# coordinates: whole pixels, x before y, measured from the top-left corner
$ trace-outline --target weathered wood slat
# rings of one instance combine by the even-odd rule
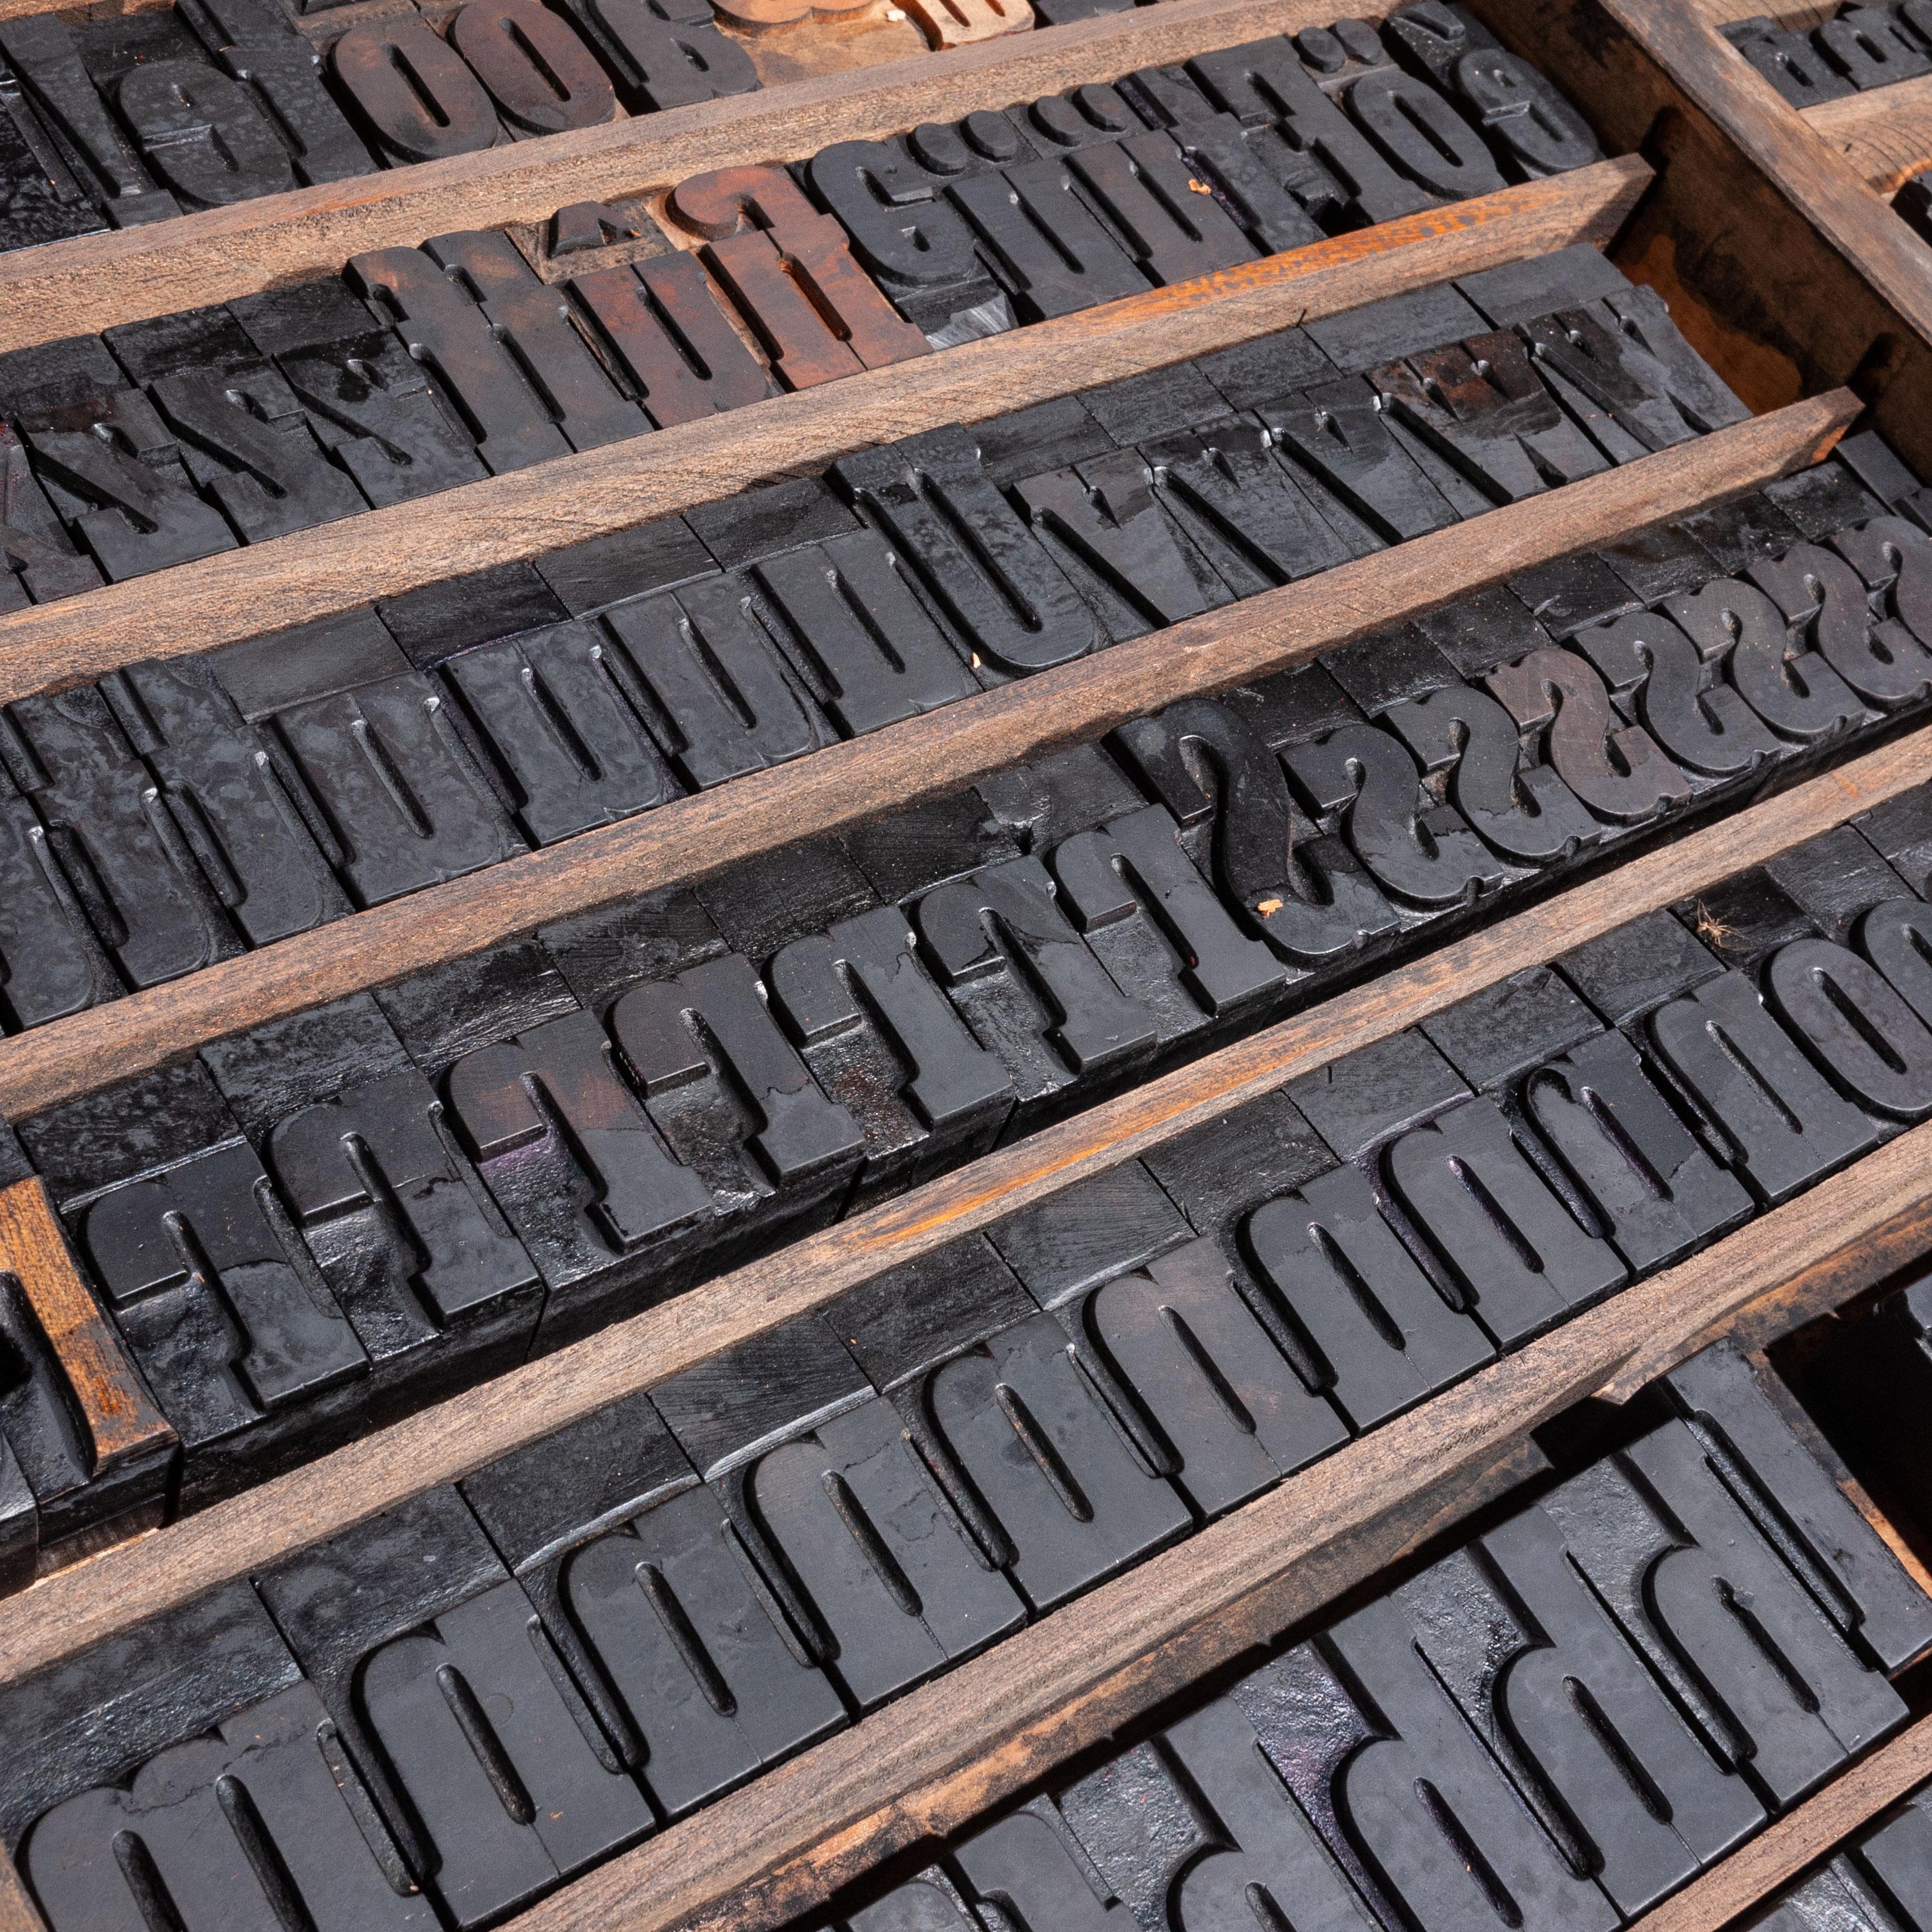
[[[36,1584],[0,1618],[0,1683],[14,1680],[67,1653],[351,1525],[830,1300],[852,1284],[1084,1179],[1318,1066],[1417,1023],[1460,999],[1843,824],[1932,776],[1932,729],[1928,728],[1548,901],[874,1209],[230,1500]],[[1825,1239],[1830,1214],[1842,1214],[1846,1229],[1876,1230],[1932,1200],[1932,1172],[1898,1166],[1897,1148],[1920,1148],[1928,1128],[1802,1200],[1777,1226],[1813,1232],[1783,1250],[1729,1245],[1699,1314],[1688,1300],[1671,1329],[1634,1326],[1617,1355],[1591,1371],[1600,1384],[1641,1348],[1714,1319],[1843,1250],[1847,1294],[1859,1282],[1858,1244]]]
[[[1455,277],[1584,240],[1609,241],[1652,178],[1642,161],[1630,158],[1384,224],[1204,278],[393,506],[0,617],[0,701],[144,658],[186,655],[492,565],[528,557],[730,495],[748,484],[827,463],[852,450],[952,422],[980,419]]]
[[[1802,118],[1822,142],[1840,154],[1870,186],[1888,196],[1906,177],[1932,165],[1932,75],[1847,97],[1802,111]]]
[[[1828,450],[1858,410],[1849,392],[1832,392],[1448,528],[1063,667],[566,841],[0,1042],[0,1111],[17,1118],[103,1082],[162,1064],[212,1039],[478,950],[548,922],[703,873],[962,784],[1058,744],[1101,735],[1119,722],[1187,695],[1217,691],[1292,664],[1563,551],[1603,544],[1808,463]]]

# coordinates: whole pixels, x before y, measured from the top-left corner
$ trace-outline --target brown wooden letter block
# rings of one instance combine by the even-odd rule
[[[695,176],[679,185],[670,198],[670,212],[686,227],[708,240],[702,257],[770,354],[775,371],[788,388],[796,389],[928,352],[920,331],[904,321],[850,255],[844,231],[834,218],[817,212],[787,174],[778,168],[740,166]]]

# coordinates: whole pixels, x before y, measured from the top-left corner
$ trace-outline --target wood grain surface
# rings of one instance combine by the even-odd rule
[[[1630,1932],[1717,1932],[1774,1894],[1932,1777],[1932,1717],[1923,1717],[1875,1753],[1835,1778],[1754,1840],[1727,1856],[1672,1898],[1634,1922]]]
[[[931,120],[945,121],[1255,38],[1330,22],[1336,0],[1163,0],[1163,4],[794,82],[760,91],[244,202],[128,229],[56,242],[0,256],[0,351],[171,313],[338,271],[352,254],[464,230],[542,220],[567,204],[661,192],[692,174],[732,166],[802,158],[837,141],[879,137]],[[5,10],[44,10],[34,0]]]
[[[808,1910],[878,1863],[959,1828],[1222,1665],[1301,1624],[1387,1564],[1423,1504],[1441,1504],[1541,1424],[1603,1385],[1640,1350],[1667,1366],[1715,1321],[1778,1285],[1792,1270],[1858,1240],[1879,1215],[1932,1190],[1932,1126],[1924,1126],[1682,1264],[1598,1306],[1460,1385],[1357,1441],[1249,1505],[566,1887],[510,1922],[520,1932],[756,1932]],[[1880,1788],[1906,1788],[1932,1771],[1932,1739],[1917,1736]],[[1823,1811],[1828,1844],[1864,1816],[1854,1804]],[[1669,1932],[1702,1932],[1724,1922],[1692,1916]],[[1712,1898],[1739,1897],[1750,1882],[1742,1875]],[[1760,1862],[1759,1877],[1787,1870],[1774,1855]]]
[[[1872,187],[1888,196],[1906,177],[1932,165],[1932,75],[1852,95],[1802,111],[1802,118],[1820,140],[1834,149]]]
[[[575,837],[0,1042],[0,1112],[16,1118],[112,1079],[166,1063],[212,1039],[476,951],[549,922],[706,872],[958,786],[1060,743],[1099,736],[1120,722],[1189,695],[1219,691],[1292,664],[1557,554],[1602,544],[1810,462],[1828,450],[1857,412],[1856,398],[1837,391],[1448,528],[1064,666]]]
[[[1652,178],[1647,166],[1633,157],[1402,219],[1202,278],[382,509],[0,616],[0,700],[78,681],[136,660],[190,654],[479,568],[531,556],[727,496],[751,484],[826,464],[850,451],[954,422],[973,422],[1578,241],[1608,242]]]
[[[1550,899],[934,1181],[232,1499],[38,1582],[0,1616],[0,1683],[15,1680],[64,1654],[328,1535],[830,1300],[848,1286],[1098,1173],[1336,1058],[1412,1025],[1466,996],[1840,825],[1932,776],[1930,727]],[[1600,1384],[1646,1346],[1654,1352],[1689,1322],[1718,1321],[1932,1196],[1932,1172],[1911,1164],[1932,1134],[1923,1128],[1724,1244],[1708,1283],[1654,1334],[1640,1324],[1591,1372]],[[1773,1225],[1792,1232],[1789,1246],[1757,1246],[1756,1229]],[[1841,1215],[1845,1241],[1832,1240],[1826,1214]]]

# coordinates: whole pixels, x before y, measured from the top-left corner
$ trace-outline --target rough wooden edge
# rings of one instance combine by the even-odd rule
[[[208,1510],[40,1581],[0,1617],[0,1683],[330,1534],[732,1346],[753,1334],[820,1307],[851,1285],[1111,1167],[1319,1065],[1411,1026],[1465,997],[1845,823],[1932,776],[1932,728],[1924,729],[1324,1004],[857,1216]],[[1875,1228],[1932,1188],[1932,1175],[1902,1181],[1875,1156],[1863,1166],[1866,1222]],[[1768,1286],[1738,1267],[1736,1279],[1747,1298]],[[1784,1279],[1805,1265],[1795,1250],[1780,1261]]]
[[[1925,76],[1803,110],[1802,117],[1820,140],[1842,155],[1873,188],[1888,196],[1911,175],[1932,165],[1932,76]]]
[[[1289,665],[1554,555],[1598,545],[1797,467],[1826,452],[1857,411],[1849,392],[1834,392],[1442,530],[1064,666],[595,830],[0,1042],[0,1111],[14,1118],[188,1053],[209,1040],[482,950],[555,920],[719,868],[951,788],[1189,695],[1220,690]]]
[[[338,270],[354,254],[470,228],[541,220],[568,203],[637,196],[715,168],[805,156],[838,140],[879,137],[931,119],[950,119],[1260,37],[1329,22],[1334,0],[1163,0],[1163,4],[776,86],[759,92],[236,204],[127,230],[56,242],[0,256],[0,351],[204,305]]]
[[[675,427],[0,616],[0,702],[144,658],[194,654],[278,626],[334,614],[464,572],[520,560],[724,497],[756,482],[830,462],[853,450],[953,422],[971,422],[1580,241],[1608,242],[1652,178],[1646,164],[1632,157],[1386,224],[1234,269]]]
[[[884,1859],[952,1832],[1217,1667],[1312,1617],[1390,1561],[1422,1505],[1466,1485],[1538,1426],[1604,1384],[1640,1346],[1675,1359],[1714,1320],[1780,1282],[1792,1267],[1837,1251],[1900,1204],[1931,1190],[1932,1126],[1922,1127],[1684,1262],[1598,1306],[1458,1387],[1360,1438],[1261,1498],[568,1886],[512,1922],[516,1932],[757,1931],[808,1910]]]
[[[1727,1856],[1670,1899],[1633,1922],[1629,1932],[1719,1932],[1750,1909],[1768,1900],[1773,1894],[1932,1777],[1932,1716],[1922,1718],[1871,1756],[1839,1776],[1754,1840]]]
[[[1676,0],[1600,0],[1601,4],[1682,97],[1694,103],[1826,242],[1849,262],[1882,302],[1922,336],[1932,340],[1932,253],[1872,194],[1864,177],[1847,158],[1820,140],[1808,122],[1702,17]]]

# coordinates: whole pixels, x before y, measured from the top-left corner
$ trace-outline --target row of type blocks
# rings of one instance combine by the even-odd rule
[[[100,1469],[63,1420],[72,1401],[26,1308],[9,1303],[10,1336],[35,1369],[2,1393],[13,1579],[134,1513],[202,1504],[845,1215],[1318,997],[1360,971],[1648,832],[1868,738],[1924,699],[1932,653],[1910,622],[1928,542],[1858,477],[1908,497],[1918,487],[1880,443],[1862,440],[1833,464],[1612,553],[1625,572],[1653,572],[1648,610],[1604,557],[1569,559],[1540,574],[1568,603],[1559,644],[1511,592],[1489,593],[1219,700],[1190,700],[1090,746],[820,840],[548,927],[534,938],[205,1046],[198,1058],[76,1098],[21,1122],[11,1182],[62,1216],[101,1303],[92,1325],[158,1412],[154,1439]],[[1579,1113],[1475,1106],[1457,1118],[1522,1184],[1533,1232],[1504,1237],[1423,1179],[1376,1171],[1411,1232],[1410,1264],[1501,1346],[1855,1157],[1923,1112],[1918,908],[1931,863],[1925,801],[1916,794],[1682,907],[1522,989],[1496,1042],[1436,1023],[1384,1052],[1416,1066],[1303,1084],[1278,1102],[1282,1148],[1216,1155],[1216,1166],[1279,1193],[1454,1105],[1600,1034],[1585,1084],[1627,1078],[1640,1172],[1676,1177],[1654,1204]],[[1231,1266],[1262,1195],[1221,1205],[1150,1157],[1144,1192],[1173,1234],[1223,1238]],[[1322,1394],[1339,1428],[1422,1393],[1398,1377],[1379,1393]],[[1782,506],[1834,532],[1828,544],[1772,536]],[[1706,1036],[1748,1037],[1756,1086]],[[1318,1394],[1336,1365],[1315,1342],[1299,1369]],[[1534,1176],[1571,1174],[1567,1208]],[[1718,550],[1757,560],[1714,577]]]
[[[1803,108],[1932,74],[1932,8],[1923,0],[1899,0],[1897,4],[1859,4],[1856,1],[1816,26],[1786,26],[1766,15],[1741,20],[1721,27],[1724,35],[1792,105]]]
[[[318,1545],[56,1664],[1,1695],[0,1832],[55,1932],[206,1932],[249,1919],[328,1931],[485,1926],[1022,1625],[1067,1593],[1189,1533],[1195,1459],[1225,1475],[1287,1420],[1252,1334],[1232,1333],[1194,1244],[1104,1286],[1069,1325],[958,1265],[934,1278],[954,1330],[940,1366],[907,1369],[909,1314],[939,1342],[937,1310],[848,1298],[836,1317],[866,1354],[896,1344],[902,1373],[868,1379],[830,1328],[752,1345]],[[1614,1932],[1785,1813],[1902,1721],[1906,1708],[1887,1678],[1932,1647],[1932,1604],[1840,1490],[1742,1357],[1723,1347],[1692,1358],[1636,1406],[1611,1454],[1594,1451],[1516,1512],[1082,1777],[946,1848],[940,1864],[843,1921],[856,1932],[1244,1932],[1288,1922],[1336,1932]],[[1154,1449],[1081,1371],[1105,1367],[1112,1396],[1160,1414]],[[1208,1351],[1238,1382],[1241,1408],[1200,1364]]]
[[[0,715],[0,1020],[21,1031],[603,825],[1033,674],[1743,418],[1744,408],[1678,335],[1659,302],[1586,248],[1432,288],[965,429],[952,425],[846,458],[825,474],[736,494],[686,514],[216,651],[132,665],[92,686],[16,700]],[[1523,575],[1489,664],[1744,562],[1687,535],[1666,562],[1562,563]],[[1849,528],[1887,508],[1840,464],[1778,489],[1799,514],[1762,513],[1771,550]],[[1915,501],[1917,484],[1894,463],[1886,486]],[[78,434],[76,462],[109,459],[100,442]],[[1876,591],[1894,573],[1877,555],[1865,560]],[[1864,589],[1844,622],[1863,624]]]
[[[484,230],[355,256],[344,274],[0,356],[2,604],[53,598],[728,410],[1028,322],[1052,319],[1600,158],[1589,130],[1552,88],[1436,0],[1394,17],[1384,38],[1358,22],[1240,47],[898,137],[838,145],[794,167],[737,166],[687,180],[672,191],[664,226],[640,205],[563,209],[534,240]],[[1468,377],[1453,414],[1515,401],[1528,384],[1519,352],[1502,371]],[[1495,114],[1455,77],[1494,69],[1512,108]],[[138,13],[100,24],[122,32],[169,16]]]

